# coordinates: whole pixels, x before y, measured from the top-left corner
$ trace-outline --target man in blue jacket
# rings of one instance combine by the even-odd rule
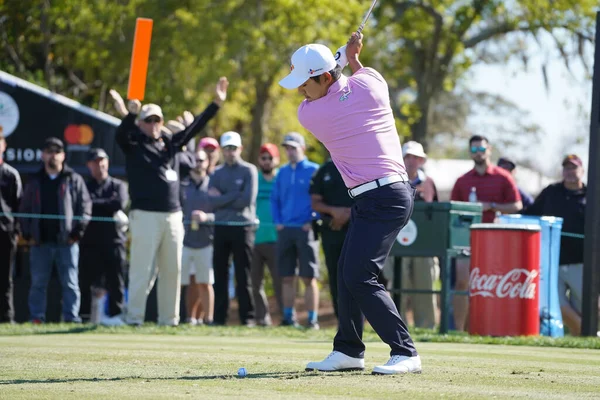
[[[298,326],[294,313],[295,287],[295,277],[297,273],[303,280],[306,288],[305,295],[305,301],[308,312],[308,328],[318,329],[318,310],[319,294],[317,280],[319,274],[318,257],[318,242],[314,235],[311,222],[312,218],[311,198],[309,192],[310,179],[318,168],[318,164],[309,161],[305,156],[305,139],[298,133],[292,132],[285,136],[282,145],[286,151],[289,163],[281,168],[275,182],[271,198],[273,221],[278,232],[277,249],[278,268],[282,279],[282,288],[284,311],[283,326]],[[296,274],[296,265],[300,268]]]

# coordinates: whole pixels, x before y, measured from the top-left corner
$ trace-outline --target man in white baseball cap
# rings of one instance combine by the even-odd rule
[[[415,141],[409,141],[403,144],[403,158],[411,184],[416,188],[415,201],[438,202],[437,190],[433,179],[426,175],[422,168],[428,158],[422,145]],[[433,257],[402,257],[402,285],[404,289],[413,289],[430,290],[433,286],[433,282],[438,278],[439,264],[438,258]],[[415,294],[402,296],[401,310],[404,315],[409,307],[412,311],[415,327],[433,329],[436,323],[437,305],[436,296],[432,294]],[[393,281],[393,276],[386,276],[389,280]]]
[[[280,81],[280,85],[287,89],[293,89],[297,88],[307,81],[309,78],[319,76],[336,68],[337,64],[335,59],[330,49],[322,44],[308,44],[297,50],[293,55],[291,61],[291,69],[290,74]]]
[[[365,346],[362,340],[363,314],[381,339],[391,347],[389,362],[373,369],[373,374],[421,373],[421,361],[407,328],[390,296],[377,280],[397,235],[409,220],[413,206],[414,189],[410,186],[402,157],[402,151],[390,102],[388,84],[375,69],[363,67],[359,59],[362,43],[362,34],[353,33],[346,46],[346,56],[353,73],[349,78],[341,74],[342,67],[337,65],[335,58],[327,47],[315,44],[304,46],[293,54],[290,74],[279,83],[285,88],[296,89],[305,97],[298,110],[299,123],[325,145],[355,202],[351,212],[351,221],[338,265],[338,305],[339,323],[331,354],[322,361],[307,363],[306,370],[334,371],[363,370]]]
[[[255,236],[256,202],[258,187],[258,175],[257,168],[252,164],[241,159],[242,143],[239,133],[233,131],[229,131],[222,134],[220,140],[224,163],[217,168],[211,177],[208,194],[210,203],[214,212],[217,223],[214,230],[214,251],[213,259],[214,281],[214,325],[225,325],[227,321],[229,302],[229,295],[228,291],[230,256],[233,254],[236,282],[236,292],[239,308],[239,317],[242,325],[251,326],[255,325],[254,314],[254,300],[251,291],[250,269]]]

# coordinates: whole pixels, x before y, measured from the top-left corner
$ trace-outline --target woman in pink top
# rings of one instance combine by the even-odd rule
[[[387,83],[376,70],[363,67],[358,58],[362,47],[362,35],[354,33],[346,45],[346,55],[353,73],[351,77],[342,76],[342,66],[338,66],[332,53],[326,46],[315,44],[304,45],[292,55],[291,73],[279,83],[286,89],[297,89],[305,98],[298,110],[299,122],[327,147],[355,202],[351,212],[351,221],[338,266],[338,301],[339,327],[334,341],[333,352],[321,362],[312,362],[307,365],[306,370],[336,371],[363,370],[365,345],[362,341],[364,314],[376,332],[391,349],[391,357],[388,362],[373,369],[373,374],[421,373],[421,362],[407,328],[392,300],[377,279],[397,235],[408,221],[413,209],[414,190],[409,183],[402,157],[402,151],[391,108]]]

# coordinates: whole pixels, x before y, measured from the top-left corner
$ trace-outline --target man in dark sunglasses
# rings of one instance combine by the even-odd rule
[[[179,324],[180,279],[182,248],[184,233],[180,197],[180,181],[178,160],[176,156],[197,133],[201,131],[217,112],[226,98],[228,83],[226,78],[222,76],[216,86],[214,101],[183,130],[170,135],[163,132],[164,119],[161,108],[154,104],[145,104],[142,108],[139,100],[131,100],[127,108],[129,112],[117,129],[116,140],[125,155],[131,205],[130,228],[132,237],[129,276],[128,300],[126,322],[135,325],[143,324],[147,297],[154,281],[153,274],[155,263],[158,270],[158,324],[175,326]]]
[[[474,168],[459,178],[454,185],[451,196],[451,201],[476,202],[482,203],[483,209],[482,222],[487,223],[493,222],[496,212],[507,214],[516,213],[522,209],[522,203],[518,188],[511,174],[503,168],[493,165],[490,159],[492,147],[486,137],[474,134],[469,141],[469,151],[474,164]],[[467,322],[468,300],[467,296],[457,296],[453,298],[455,330],[463,331]],[[456,277],[455,290],[462,291],[468,290],[469,284],[469,259],[457,259],[456,264]]]

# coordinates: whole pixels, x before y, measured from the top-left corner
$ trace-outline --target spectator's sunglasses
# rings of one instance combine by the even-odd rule
[[[471,146],[470,151],[473,155],[474,154],[478,152],[484,152],[488,149],[487,148],[486,146]]]
[[[145,124],[146,123],[159,123],[161,120],[161,118],[157,116],[150,116],[144,119]]]
[[[261,156],[261,160],[264,161],[272,161],[273,159],[273,157],[269,156]]]
[[[207,158],[197,158],[194,160],[198,163],[199,163],[203,162],[207,160]]]

